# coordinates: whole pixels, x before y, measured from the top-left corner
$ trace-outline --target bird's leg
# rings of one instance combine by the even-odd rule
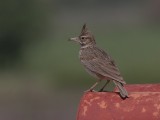
[[[98,91],[100,92],[104,91],[103,90],[110,81],[111,80],[107,80],[107,81],[103,87]]]
[[[101,80],[99,80],[94,84],[87,90],[84,92],[92,92],[93,90]]]

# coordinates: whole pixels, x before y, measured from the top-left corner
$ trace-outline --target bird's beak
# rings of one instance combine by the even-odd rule
[[[79,42],[79,37],[73,37],[75,38],[70,38],[69,41],[72,41]]]

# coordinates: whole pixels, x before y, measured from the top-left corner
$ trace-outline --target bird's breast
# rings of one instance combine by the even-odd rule
[[[93,52],[94,51],[84,50],[83,49],[79,51],[79,56],[80,60],[87,60],[85,61],[93,60],[95,58]]]

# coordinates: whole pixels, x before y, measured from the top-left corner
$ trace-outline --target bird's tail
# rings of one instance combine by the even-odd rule
[[[114,84],[118,87],[120,94],[121,97],[123,98],[127,98],[128,97],[128,93],[124,87],[123,84],[117,81],[113,80]]]

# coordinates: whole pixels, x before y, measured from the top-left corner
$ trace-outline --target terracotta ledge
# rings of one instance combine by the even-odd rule
[[[160,84],[144,84],[138,85],[129,85],[125,86],[127,90],[129,93],[129,98],[125,99],[126,100],[121,99],[119,95],[115,92],[90,92],[84,93],[84,94],[80,102],[80,103],[77,116],[77,120],[160,120]]]

